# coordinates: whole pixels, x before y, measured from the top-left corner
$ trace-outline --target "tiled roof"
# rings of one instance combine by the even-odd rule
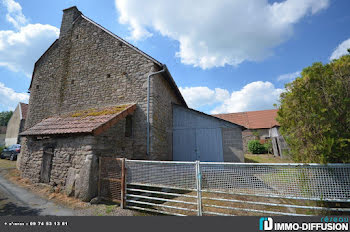
[[[277,114],[278,109],[275,109],[271,110],[254,111],[235,113],[221,114],[217,114],[213,116],[235,123],[243,126],[249,129],[254,129],[271,128],[275,126],[279,126],[279,124],[276,120]]]
[[[49,135],[68,134],[87,133],[97,135],[107,130],[114,125],[119,121],[124,118],[128,115],[133,113],[136,108],[136,104],[131,104],[129,105],[124,105],[112,106],[101,109],[91,109],[75,112],[68,115],[62,116],[53,117],[45,119],[27,130],[19,134],[23,136],[38,135]]]
[[[28,104],[24,103],[20,103],[21,111],[22,115],[22,119],[26,119],[27,115],[28,108]]]

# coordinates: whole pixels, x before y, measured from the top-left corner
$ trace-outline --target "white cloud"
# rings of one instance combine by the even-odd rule
[[[339,45],[338,46],[333,52],[330,58],[328,59],[331,60],[337,59],[344,55],[349,54],[347,50],[348,49],[350,48],[350,38],[344,41]]]
[[[24,25],[27,23],[27,19],[26,18],[23,14],[21,5],[13,0],[4,0],[2,1],[7,10],[7,12],[6,17],[7,21],[11,23],[14,27],[19,28],[20,28],[20,26]]]
[[[2,83],[0,81],[0,108],[7,110],[14,110],[18,103],[21,102],[28,103],[29,98],[29,94],[25,93],[18,93],[16,92],[12,89],[7,87]]]
[[[179,50],[176,55],[181,58],[182,63],[200,67],[204,69],[229,65],[237,65],[247,60],[252,61],[261,60],[272,54],[272,49],[286,40],[291,36],[294,25],[307,15],[314,14],[328,7],[330,0],[287,0],[280,2],[270,3],[266,0],[207,0],[195,1],[179,0],[175,1],[153,0],[146,1],[132,0],[115,0],[116,7],[120,14],[119,22],[130,25],[131,37],[136,40],[153,36],[149,29],[160,32],[163,36],[167,36],[179,42]]]
[[[23,25],[28,22],[22,13],[22,8],[18,3],[12,0],[3,0],[3,4],[7,7],[8,14],[7,15],[7,20],[15,26],[16,30],[0,30],[0,65],[8,68],[13,71],[26,73],[24,74],[30,77],[35,63],[36,61],[59,35],[59,29],[51,25],[35,24],[29,24]]]
[[[297,77],[301,75],[301,72],[299,71],[292,73],[283,74],[279,76],[278,76],[277,80],[280,81],[292,81]]]
[[[211,105],[218,102],[221,102],[230,97],[230,95],[228,91],[223,89],[217,88],[216,87],[213,91],[207,87],[186,87],[184,88],[180,87],[180,90],[190,108],[197,108],[206,105]]]
[[[207,87],[190,87],[180,88],[180,90],[189,106],[189,107],[194,108],[205,106],[211,106],[215,103],[219,105],[209,112],[213,114],[224,113],[229,113],[256,110],[273,109],[273,104],[278,103],[280,94],[285,90],[283,89],[276,88],[273,84],[269,82],[256,81],[248,84],[238,91],[233,91],[230,95],[228,90],[216,88],[215,90],[210,89]]]

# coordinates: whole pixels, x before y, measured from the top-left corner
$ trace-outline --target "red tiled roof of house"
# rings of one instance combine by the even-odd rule
[[[22,119],[26,119],[27,115],[28,108],[28,104],[24,103],[20,103],[21,111],[22,115]]]
[[[279,126],[279,124],[276,120],[277,114],[278,109],[274,109],[272,110],[252,111],[235,113],[219,114],[213,115],[213,116],[232,122],[243,126],[249,129],[254,129],[271,128],[275,126]]]
[[[133,113],[136,108],[136,104],[129,105],[123,105],[107,107],[102,109],[91,109],[75,112],[65,116],[58,116],[45,119],[27,130],[19,134],[23,136],[38,135],[47,135],[68,134],[87,133],[97,135],[107,130],[114,125],[119,121],[124,118],[128,115]]]

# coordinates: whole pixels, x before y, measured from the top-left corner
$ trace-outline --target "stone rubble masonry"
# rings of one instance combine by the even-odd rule
[[[136,103],[137,107],[132,116],[132,137],[125,137],[125,118],[107,131],[97,136],[85,135],[51,136],[50,138],[41,140],[28,136],[22,140],[22,150],[18,160],[21,175],[35,182],[40,182],[40,173],[44,147],[53,144],[55,148],[52,163],[50,182],[51,186],[61,186],[68,195],[73,195],[87,201],[96,196],[98,174],[97,169],[99,156],[125,157],[131,159],[143,159],[166,160],[172,159],[172,103],[181,104],[181,100],[175,95],[174,91],[161,74],[151,77],[150,119],[151,123],[151,156],[146,156],[147,75],[161,69],[158,64],[118,40],[101,28],[81,16],[77,8],[73,7],[64,10],[60,36],[36,63],[32,79],[28,113],[25,128],[29,128],[46,118],[86,109],[117,105]]]

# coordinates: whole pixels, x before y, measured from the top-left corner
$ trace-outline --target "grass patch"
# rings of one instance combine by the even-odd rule
[[[3,169],[7,169],[16,168],[16,161],[12,161],[4,159],[0,159],[0,168]]]
[[[287,158],[276,157],[276,156],[268,154],[261,154],[255,155],[257,154],[245,154],[245,163],[293,163],[293,161]]]
[[[115,114],[120,112],[124,110],[129,106],[127,105],[119,105],[121,106],[116,106],[103,109],[97,109],[93,108],[76,112],[70,115],[70,117],[82,117],[82,118],[90,116],[99,116]]]
[[[107,206],[106,207],[105,213],[106,212],[108,214],[109,214],[114,210],[116,206],[114,205],[109,205]]]

